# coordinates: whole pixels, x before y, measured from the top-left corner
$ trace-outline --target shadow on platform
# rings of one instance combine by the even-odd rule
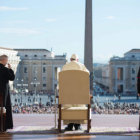
[[[62,129],[62,133],[58,133],[57,129],[51,127],[41,126],[20,126],[13,129],[14,130],[10,130],[9,129],[8,134],[26,134],[24,135],[31,134],[35,134],[52,135],[59,135],[57,134],[62,135],[60,134],[65,135],[139,135],[139,130],[137,128],[133,127],[92,127],[92,128],[88,134],[86,131],[86,127],[83,127],[83,130],[77,131],[64,131],[64,129]]]

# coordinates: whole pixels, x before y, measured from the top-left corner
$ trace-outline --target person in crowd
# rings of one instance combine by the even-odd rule
[[[79,70],[84,71],[89,73],[89,71],[85,66],[84,64],[80,63],[77,55],[75,54],[73,54],[70,59],[70,62],[64,65],[62,69],[62,71],[71,70]],[[79,124],[84,123],[78,120],[68,121],[65,120],[64,123],[65,124],[69,125],[64,129],[67,131],[72,131],[73,129],[73,125],[75,128],[75,130],[77,130],[81,129],[81,125]],[[67,105],[63,106],[66,107],[71,107],[71,105]],[[82,105],[72,105],[73,106],[84,106]]]
[[[0,103],[1,105],[2,106],[6,108],[6,127],[5,125],[6,130],[5,131],[8,129],[12,129],[13,127],[12,109],[11,104],[10,94],[9,90],[10,92],[9,85],[9,80],[12,81],[15,79],[14,71],[12,70],[11,66],[8,62],[8,56],[4,55],[1,55],[0,58],[0,96],[2,100],[1,100],[3,103],[4,104]]]

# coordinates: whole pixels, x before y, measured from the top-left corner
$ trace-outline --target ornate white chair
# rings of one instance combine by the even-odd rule
[[[66,120],[78,120],[87,121],[87,129],[88,133],[91,127],[91,112],[90,97],[91,99],[90,92],[90,86],[89,73],[87,72],[82,71],[78,70],[68,70],[64,71],[61,71],[59,74],[59,89],[58,104],[59,112],[58,125],[58,129],[60,133],[61,131],[61,120],[65,121]],[[65,107],[65,105],[70,105],[69,107]],[[84,105],[86,106],[83,106]]]

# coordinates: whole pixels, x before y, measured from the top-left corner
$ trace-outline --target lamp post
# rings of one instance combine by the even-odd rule
[[[23,90],[23,81],[25,80],[21,79],[21,106],[22,104],[22,99],[23,97],[22,98]]]
[[[37,82],[37,79],[36,79],[35,77],[34,82],[31,82],[31,85],[34,85],[35,89],[35,93],[34,94],[36,98],[37,92],[37,88],[36,90],[38,84],[39,86],[40,82]]]
[[[22,96],[24,89],[24,87],[28,87],[28,84],[24,84],[23,82],[25,81],[22,79],[21,80],[21,84],[17,84],[17,87],[21,87],[21,106],[23,102],[23,94]],[[19,79],[18,78],[18,80],[19,80]]]

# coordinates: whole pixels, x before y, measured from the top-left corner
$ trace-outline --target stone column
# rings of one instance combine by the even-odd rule
[[[86,8],[85,12],[86,10],[85,17],[85,41],[84,56],[84,63],[87,68],[90,72],[90,88],[92,92],[93,88],[93,59],[92,44],[92,0],[86,0]]]

